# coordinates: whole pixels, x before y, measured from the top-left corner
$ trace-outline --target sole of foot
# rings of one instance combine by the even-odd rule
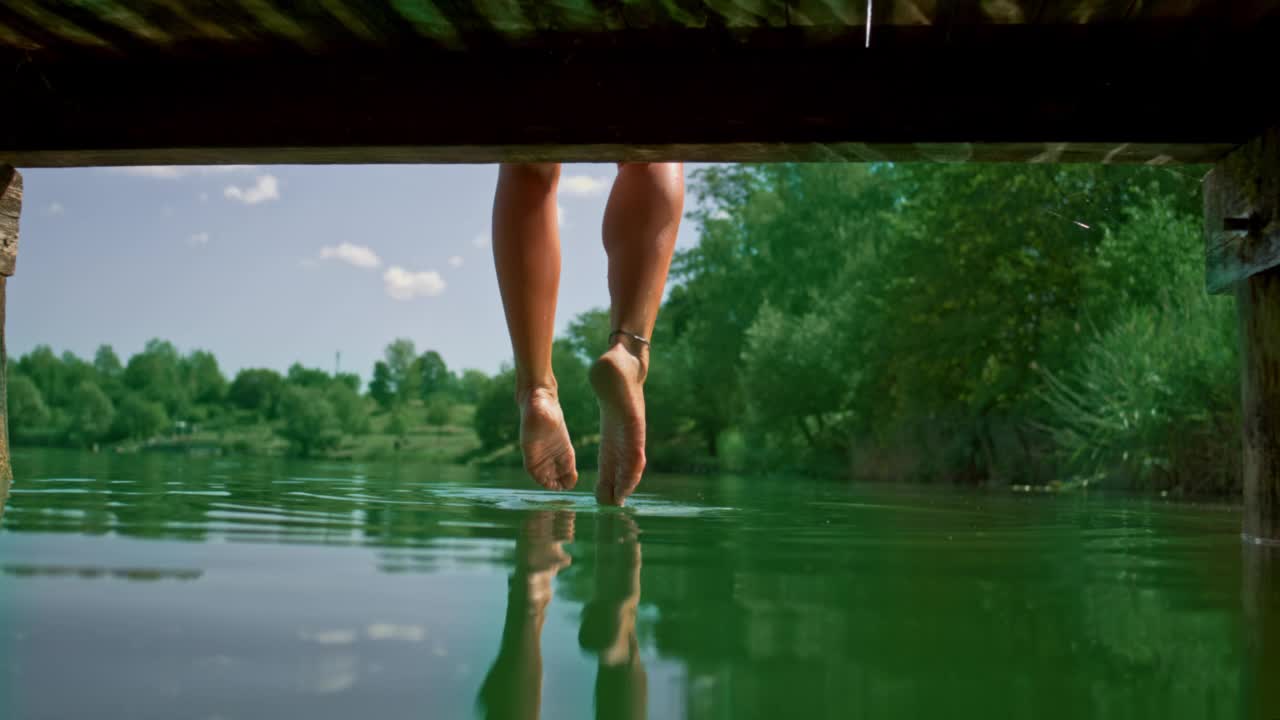
[[[575,454],[558,400],[551,390],[535,390],[520,403],[521,411],[520,444],[526,472],[542,487],[553,490],[569,490],[575,486],[578,479]]]
[[[622,505],[640,482],[645,466],[645,413],[641,361],[618,344],[600,357],[591,368],[589,377],[600,408],[601,423],[600,428],[599,479],[596,488],[596,497],[601,504]]]

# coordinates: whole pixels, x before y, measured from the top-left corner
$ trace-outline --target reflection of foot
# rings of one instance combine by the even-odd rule
[[[599,479],[596,490],[597,500],[604,504],[622,505],[639,483],[645,466],[645,412],[642,382],[644,370],[640,360],[621,345],[615,345],[597,360],[590,370],[590,381],[597,397],[601,413],[599,466]]]
[[[618,666],[638,660],[638,647],[635,628],[637,608],[640,600],[641,556],[638,527],[633,519],[622,513],[602,513],[597,519],[595,543],[596,550],[595,585],[593,596],[584,606],[579,638],[580,646],[597,654],[602,666]]]
[[[554,490],[568,490],[576,485],[578,477],[576,469],[574,452],[559,403],[554,391],[542,388],[537,388],[519,398],[521,414],[520,442],[526,471],[541,486]]]
[[[517,568],[527,573],[537,573],[549,571],[552,575],[572,563],[571,558],[562,547],[562,543],[574,541],[574,513],[570,511],[553,512],[544,510],[538,510],[532,512],[521,528],[521,535],[517,540]]]
[[[535,609],[544,608],[552,596],[552,581],[561,569],[570,565],[572,560],[562,547],[562,542],[572,542],[574,517],[573,512],[534,511],[522,526],[516,545],[516,571],[513,581],[525,582],[528,604]]]

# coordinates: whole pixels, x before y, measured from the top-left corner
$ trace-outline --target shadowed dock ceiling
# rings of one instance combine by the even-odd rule
[[[498,160],[839,160],[1209,162],[1278,122],[1274,50],[1280,45],[1280,2],[1093,0],[985,0],[973,2],[773,0],[210,0],[11,0],[0,7],[0,161],[22,166],[260,162],[490,162]]]

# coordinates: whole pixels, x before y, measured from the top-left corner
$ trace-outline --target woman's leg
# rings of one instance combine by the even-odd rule
[[[604,245],[607,253],[612,329],[648,338],[652,335],[674,249],[684,198],[683,168],[681,163],[621,164],[609,198],[603,225]],[[600,477],[596,492],[599,502],[621,505],[639,483],[645,464],[645,415],[643,389],[649,358],[649,347],[623,333],[610,337],[610,347],[592,367],[590,377],[601,408]]]
[[[560,253],[555,192],[559,175],[559,164],[503,164],[500,169],[493,211],[493,249],[498,280],[516,364],[516,400],[521,412],[520,438],[525,468],[536,482],[549,489],[570,489],[578,482],[574,453],[559,404],[551,358],[560,270]]]

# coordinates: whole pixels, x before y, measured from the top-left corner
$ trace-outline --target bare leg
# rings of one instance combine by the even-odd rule
[[[621,164],[604,214],[603,237],[609,261],[608,280],[611,299],[612,328],[648,338],[652,335],[672,256],[684,203],[683,167],[679,163]],[[647,346],[623,335],[613,337],[610,347],[592,367],[590,378],[601,408],[600,477],[595,493],[600,503],[621,505],[639,483],[645,466],[645,415],[643,389],[649,358]]]
[[[561,543],[573,541],[574,513],[568,512],[534,511],[524,523],[516,543],[516,567],[509,584],[508,602],[499,652],[482,685],[478,700],[484,717],[499,720],[536,720],[540,713],[542,670],[540,636],[553,590],[552,582],[557,573],[572,562]]]
[[[552,370],[551,359],[560,271],[560,252],[556,206],[556,187],[559,175],[558,164],[509,164],[501,166],[493,210],[493,249],[496,269],[516,364],[516,400],[521,412],[521,447],[526,471],[541,485],[549,489],[570,489],[577,483],[574,452],[558,400],[556,381]]]
[[[579,638],[580,646],[597,654],[598,662],[595,695],[596,717],[617,720],[647,717],[647,676],[640,653],[636,628],[636,616],[641,590],[641,552],[638,527],[632,518],[620,513],[600,513],[597,518],[595,545],[595,588],[592,598],[584,606]]]

